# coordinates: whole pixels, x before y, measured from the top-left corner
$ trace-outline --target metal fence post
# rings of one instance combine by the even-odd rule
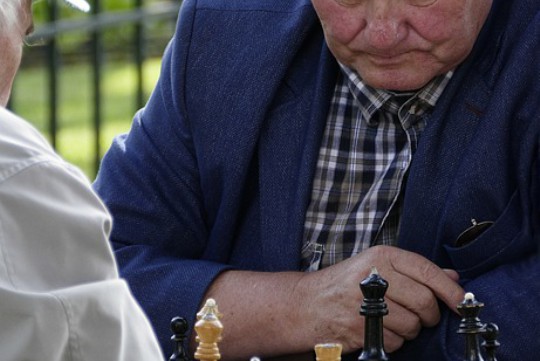
[[[141,108],[144,104],[145,99],[144,92],[144,75],[143,68],[145,53],[144,24],[143,20],[135,23],[135,39],[134,44],[135,52],[135,61],[137,76],[136,103],[136,108]],[[135,6],[137,9],[141,9],[143,5],[143,0],[135,0]]]
[[[102,34],[100,29],[97,29],[92,32],[92,57],[93,79],[93,117],[94,139],[94,145],[95,149],[94,158],[94,170],[96,174],[100,166],[101,156],[101,142],[100,138],[101,132],[102,107],[101,86],[103,54]],[[101,4],[100,0],[93,0],[93,15],[94,17],[98,16],[101,11]]]
[[[47,45],[48,72],[49,78],[48,86],[49,108],[49,123],[50,141],[53,148],[57,148],[58,119],[57,121],[58,109],[58,84],[59,56],[57,42],[57,38],[55,37],[50,39]],[[54,1],[50,3],[48,18],[51,23],[55,25],[58,18],[58,4]]]

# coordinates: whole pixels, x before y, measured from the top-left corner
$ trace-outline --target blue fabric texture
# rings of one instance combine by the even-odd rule
[[[220,272],[230,268],[265,271],[299,270],[304,219],[328,108],[337,75],[337,63],[327,49],[318,20],[309,0],[184,0],[176,31],[164,55],[160,79],[147,105],[136,114],[129,134],[117,137],[104,159],[94,186],[114,216],[112,239],[120,269],[153,324],[166,355],[171,353],[169,319],[182,314],[192,323],[207,287]],[[539,200],[540,72],[540,2],[536,0],[494,0],[493,8],[471,55],[458,69],[429,118],[412,163],[406,187],[399,246],[425,256],[441,266],[459,270],[464,288],[486,304],[481,319],[498,323],[501,329],[499,360],[537,360],[540,353],[540,338],[535,336],[540,322]],[[463,355],[464,341],[455,332],[460,319],[444,306],[440,325],[423,331],[418,338],[391,355],[392,360],[459,360]],[[495,222],[486,232],[465,247],[454,247],[457,236],[471,225],[471,219]]]

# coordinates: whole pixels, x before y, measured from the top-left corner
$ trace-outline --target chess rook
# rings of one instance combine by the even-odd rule
[[[212,299],[208,299],[202,309],[197,315],[198,320],[195,325],[194,328],[197,335],[198,346],[194,355],[196,360],[205,361],[218,361],[221,357],[217,344],[221,339],[221,335],[223,330],[223,326],[219,319],[220,315],[218,311],[216,302]]]
[[[364,341],[364,347],[358,359],[360,361],[386,361],[389,359],[384,350],[383,329],[383,317],[388,314],[388,309],[384,300],[384,296],[388,287],[388,283],[380,276],[375,268],[373,268],[370,275],[359,284],[364,297],[360,312],[365,318]]]

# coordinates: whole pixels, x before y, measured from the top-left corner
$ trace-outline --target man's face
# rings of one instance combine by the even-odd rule
[[[13,81],[19,66],[22,54],[22,49],[25,36],[32,31],[33,26],[31,8],[31,0],[0,0],[1,1],[12,1],[19,6],[16,13],[17,15],[13,25],[7,24],[5,19],[0,19],[0,101],[0,105],[4,106],[7,104],[10,94]]]
[[[444,73],[454,68],[464,60],[470,52],[491,7],[492,0],[311,0],[321,21],[329,48],[339,61],[355,69],[366,83],[373,87],[394,90],[412,90],[420,88],[436,76]]]

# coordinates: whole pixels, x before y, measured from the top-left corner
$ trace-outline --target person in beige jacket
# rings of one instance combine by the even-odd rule
[[[0,254],[0,359],[4,361],[76,361],[117,361],[128,360],[151,361],[164,360],[149,322],[132,295],[125,281],[119,277],[114,257],[108,242],[111,225],[111,217],[101,201],[91,189],[89,181],[82,172],[59,157],[34,127],[4,108],[8,100],[13,79],[19,66],[24,38],[32,29],[31,0],[0,0]],[[86,3],[78,1],[80,7]]]

